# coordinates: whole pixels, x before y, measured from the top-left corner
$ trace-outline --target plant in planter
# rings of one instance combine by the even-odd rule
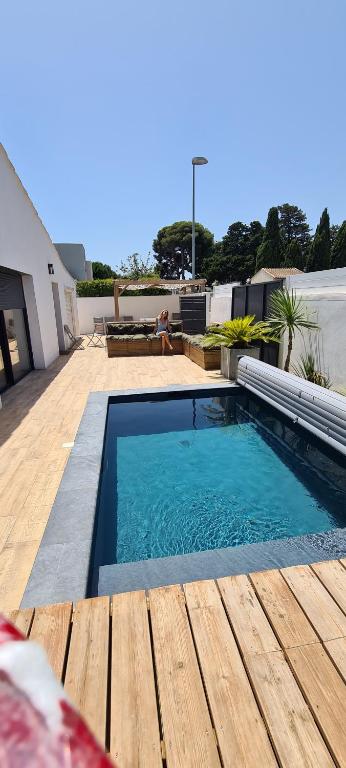
[[[290,294],[287,288],[283,288],[276,291],[271,295],[269,303],[269,314],[267,321],[273,331],[277,336],[282,337],[287,330],[288,334],[288,345],[287,354],[284,367],[284,371],[289,371],[294,336],[297,331],[302,334],[302,329],[309,329],[319,330],[318,324],[309,319],[302,298],[297,296],[293,289]]]
[[[332,383],[328,375],[328,374],[322,372],[319,367],[314,355],[311,351],[305,354],[307,355],[301,355],[299,363],[293,366],[293,371],[297,376],[325,388],[330,389]]]
[[[258,359],[260,350],[259,347],[253,346],[255,342],[261,342],[278,341],[278,338],[268,323],[264,321],[254,322],[256,316],[252,315],[242,317],[238,317],[217,326],[210,326],[209,331],[203,340],[202,345],[207,348],[220,344],[221,350],[221,371],[226,378],[235,379],[237,371],[238,359],[240,355],[249,355]]]

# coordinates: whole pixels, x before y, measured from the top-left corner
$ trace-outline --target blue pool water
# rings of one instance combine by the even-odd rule
[[[344,459],[330,453],[307,433],[278,417],[277,413],[243,391],[235,389],[231,396],[181,397],[177,399],[110,404],[109,410],[98,518],[96,557],[98,564],[119,563],[186,553],[324,531],[345,525],[346,491]]]

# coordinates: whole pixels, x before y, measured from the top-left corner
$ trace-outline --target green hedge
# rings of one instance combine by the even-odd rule
[[[113,296],[114,291],[113,284],[113,279],[98,279],[90,281],[78,281],[76,288],[77,292],[77,296],[82,297],[92,297],[109,296]]]
[[[97,279],[90,281],[77,281],[77,295],[80,297],[89,297],[112,296],[114,295],[113,279]],[[146,296],[161,295],[168,295],[172,292],[166,289],[154,287],[149,287],[141,290],[137,289],[124,290],[123,296],[133,296],[142,295]]]

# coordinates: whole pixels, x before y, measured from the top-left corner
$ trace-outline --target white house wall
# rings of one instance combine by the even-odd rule
[[[306,306],[309,316],[319,324],[320,328],[319,333],[310,333],[312,345],[318,344],[320,349],[322,365],[331,378],[333,388],[346,390],[346,268],[342,268],[293,276],[286,280],[286,286],[289,290],[294,289],[297,295],[302,297]],[[309,343],[309,332],[304,332],[303,336],[296,334],[293,344],[292,363],[296,365]],[[285,339],[283,355],[285,355],[287,348],[287,339]]]
[[[45,368],[59,355],[59,348],[51,282],[58,283],[62,322],[66,324],[66,312],[64,291],[65,287],[73,291],[74,303],[75,329],[78,333],[78,319],[74,280],[63,264],[29,197],[21,183],[2,145],[0,145],[0,266],[23,273],[23,282],[35,368]],[[48,263],[53,264],[54,274],[49,276]]]

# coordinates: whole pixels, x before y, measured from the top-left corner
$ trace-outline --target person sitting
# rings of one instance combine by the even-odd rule
[[[163,309],[160,313],[156,319],[155,322],[154,332],[156,336],[161,337],[161,350],[163,356],[167,345],[171,352],[173,348],[170,342],[169,333],[171,333],[171,327],[169,321],[169,313],[167,309]]]

